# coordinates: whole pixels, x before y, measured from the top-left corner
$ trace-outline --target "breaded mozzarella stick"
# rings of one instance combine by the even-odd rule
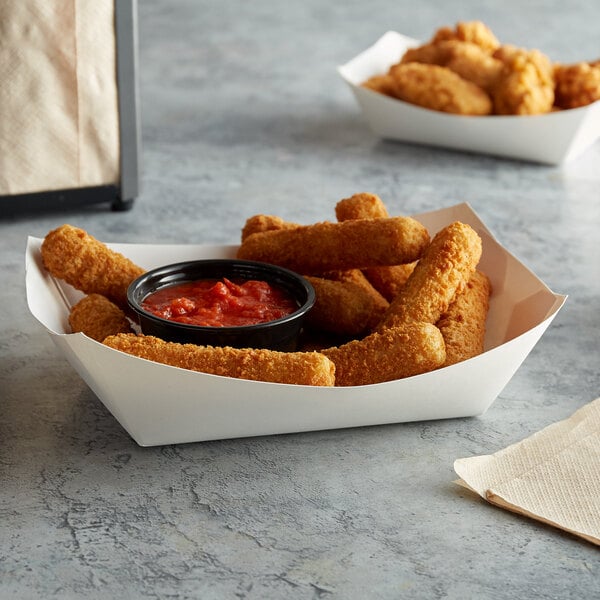
[[[341,335],[356,336],[363,334],[375,323],[379,322],[386,307],[377,309],[373,296],[356,282],[334,280],[318,277],[307,276],[308,281],[312,284],[316,295],[316,302],[306,318],[307,325],[318,330],[326,331]]]
[[[472,275],[462,292],[457,294],[447,310],[438,321],[437,326],[440,330],[444,339],[446,347],[446,359],[444,366],[454,364],[468,359],[482,353],[484,348],[485,327],[491,291],[491,285],[487,276],[477,269]]]
[[[366,277],[375,289],[389,302],[393,300],[404,286],[418,262],[411,262],[411,263],[396,265],[367,268],[363,270]]]
[[[288,222],[278,216],[272,215],[257,214],[247,219],[242,229],[241,236],[241,240],[242,242],[251,235],[255,233],[261,233],[268,231],[282,229],[290,229],[301,226],[295,223]]]
[[[69,323],[73,333],[82,332],[93,339],[102,342],[107,336],[122,333],[129,333],[133,332],[131,325],[124,312],[112,302],[100,294],[89,294],[72,307],[69,316]]]
[[[374,333],[361,340],[355,340],[340,346],[321,350],[335,365],[336,375],[335,386],[352,386],[373,384],[407,377],[431,371],[441,366],[445,359],[445,347],[443,338],[438,328],[428,323],[413,323],[397,328],[391,328],[379,333]]]
[[[114,251],[81,229],[65,224],[47,234],[41,246],[41,253],[44,266],[52,275],[65,281],[77,289],[87,294],[98,293],[106,297],[122,309],[127,310],[127,288],[132,281],[144,273],[144,270],[122,255]]]
[[[387,208],[381,199],[376,195],[368,193],[359,193],[338,202],[335,208],[336,216],[339,222],[357,219],[382,218],[390,217]],[[367,268],[363,270],[367,279],[372,285],[387,301],[391,301],[398,293],[405,283],[415,266],[415,261],[411,263]]]
[[[481,238],[470,226],[457,221],[439,231],[419,261],[402,289],[390,305],[384,317],[376,329],[378,331],[412,322],[436,323],[448,308],[456,292],[462,289],[474,271],[480,258],[482,250]]]
[[[351,269],[349,270],[328,272],[324,275],[329,279],[347,283],[352,283],[360,287],[369,294],[373,301],[373,312],[371,320],[369,324],[369,330],[377,325],[390,303],[386,299],[370,282],[361,269]]]
[[[385,205],[379,196],[366,192],[362,192],[341,200],[336,204],[335,209],[336,218],[339,222],[360,219],[385,218],[390,216]]]
[[[408,217],[395,217],[391,218],[355,220],[338,223],[324,222],[288,229],[276,230],[253,234],[242,243],[238,251],[238,258],[262,261],[277,264],[306,275],[319,274],[329,271],[411,262],[417,259],[429,242],[429,236],[425,227],[417,221]]]
[[[103,343],[112,348],[141,358],[168,365],[201,372],[235,378],[289,384],[323,386],[333,386],[335,379],[335,366],[328,358],[317,352],[282,352],[263,349],[201,346],[168,342],[152,336],[129,334],[122,334],[107,337]]]

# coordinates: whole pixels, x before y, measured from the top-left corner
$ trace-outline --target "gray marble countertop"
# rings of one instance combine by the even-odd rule
[[[143,157],[143,191],[130,212],[113,213],[104,206],[5,214],[0,221],[0,263],[3,272],[0,350],[0,598],[425,598],[599,598],[600,571],[597,548],[571,535],[488,505],[455,484],[455,458],[493,453],[568,415],[600,394],[600,253],[600,143],[570,164],[554,167],[381,141],[368,130],[351,95],[334,69],[391,29],[425,40],[438,26],[476,18],[487,22],[503,41],[540,49],[563,62],[599,57],[600,7],[595,2],[463,2],[459,6],[400,1],[275,3],[146,0],[139,5]],[[72,369],[28,310],[25,302],[24,255],[27,235],[41,236],[67,221],[108,242],[236,243],[247,215],[272,212],[297,223],[331,219],[336,201],[361,190],[379,194],[394,214],[410,214],[467,201],[504,244],[556,292],[570,295],[565,306],[490,409],[480,417],[147,448],[138,447]]]

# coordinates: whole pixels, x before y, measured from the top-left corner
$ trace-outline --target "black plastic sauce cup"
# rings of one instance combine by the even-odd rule
[[[155,336],[167,341],[200,345],[263,348],[284,351],[295,351],[305,317],[315,303],[315,292],[311,284],[302,276],[288,269],[262,262],[233,259],[209,259],[183,262],[164,266],[148,271],[130,284],[127,294],[128,303],[137,316],[142,334]],[[285,291],[296,300],[298,307],[296,311],[284,317],[272,321],[252,325],[215,327],[180,323],[159,317],[144,310],[141,305],[148,295],[167,286],[206,279],[224,279],[233,280],[262,280]]]

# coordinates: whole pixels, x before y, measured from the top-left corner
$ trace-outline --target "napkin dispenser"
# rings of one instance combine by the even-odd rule
[[[140,148],[139,97],[137,79],[137,0],[116,0],[112,2],[90,2],[86,0],[25,1],[0,3],[0,34],[3,50],[0,56],[0,212],[31,211],[68,206],[109,202],[113,210],[126,210],[132,206],[139,190],[139,158]]]

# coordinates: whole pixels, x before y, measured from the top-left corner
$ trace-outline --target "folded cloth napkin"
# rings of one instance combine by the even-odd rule
[[[472,490],[493,504],[568,531],[600,546],[600,397],[578,410],[569,418],[551,425],[525,439],[494,454],[455,460],[454,469],[461,479],[457,483]]]

